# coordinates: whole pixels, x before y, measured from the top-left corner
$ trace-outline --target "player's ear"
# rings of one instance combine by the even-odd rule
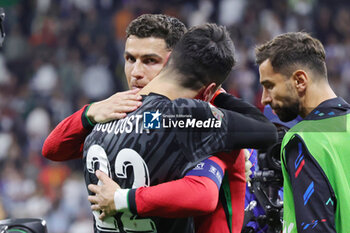
[[[304,92],[306,89],[309,79],[307,72],[306,72],[303,70],[298,70],[293,73],[292,77],[296,90],[300,93]]]
[[[208,102],[210,101],[215,93],[219,86],[216,85],[216,83],[210,83],[209,85],[204,88],[203,92],[202,96],[203,94],[202,100]]]

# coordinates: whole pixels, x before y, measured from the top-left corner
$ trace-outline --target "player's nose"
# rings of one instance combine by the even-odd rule
[[[144,70],[142,62],[138,61],[136,61],[133,66],[132,73],[131,71],[131,76],[137,79],[142,79],[144,75]]]
[[[264,89],[266,88],[264,88],[262,93],[261,102],[264,106],[265,105],[271,104],[272,100],[271,96],[269,92]]]

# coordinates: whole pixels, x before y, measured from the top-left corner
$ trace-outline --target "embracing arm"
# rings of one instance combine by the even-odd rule
[[[117,210],[122,211],[128,209],[133,213],[142,216],[182,217],[201,215],[214,211],[217,205],[221,181],[213,177],[209,173],[210,166],[214,166],[218,170],[224,171],[227,165],[217,157],[213,156],[198,165],[204,168],[204,173],[200,174],[191,173],[194,169],[183,178],[178,180],[172,181],[149,187],[142,187],[135,189],[120,189],[118,185],[105,174],[99,171],[96,172],[97,177],[104,183],[100,186],[90,184],[88,189],[96,194],[88,198],[93,205],[90,207],[94,210],[102,210],[103,214],[99,217],[102,219],[106,216],[114,215]]]
[[[136,93],[140,90],[138,89],[117,93],[106,99],[89,105],[86,105],[81,109],[65,119],[59,124],[55,128],[50,134],[44,143],[42,151],[43,156],[54,161],[63,161],[82,157],[84,140],[91,131],[94,125],[94,123],[99,122],[101,123],[116,119],[120,119],[125,117],[127,112],[133,111],[141,105],[141,96]]]
[[[246,148],[262,149],[267,148],[277,141],[277,129],[256,107],[244,101],[226,93],[221,93],[215,98],[214,102],[219,108],[204,102],[196,100],[177,99],[173,101],[175,114],[189,115],[192,117],[186,120],[187,128],[180,128],[176,131],[179,144],[183,150],[188,160],[196,163],[204,158],[209,154]],[[189,132],[189,127],[192,127],[191,131]],[[192,125],[188,124],[192,122]]]
[[[254,106],[247,102],[233,96],[225,93],[221,93],[215,98],[214,103],[217,107],[229,111],[225,111],[227,117],[228,127],[228,135],[227,139],[232,142],[232,149],[249,148],[254,148],[259,149],[266,148],[271,145],[277,141],[277,131],[275,126],[265,117],[261,111]]]
[[[220,172],[223,178],[223,172],[226,168],[226,164],[222,160],[215,156],[213,156],[198,164],[196,168],[192,169],[184,178],[150,187],[142,187],[135,190],[131,190],[128,195],[129,207],[132,213],[143,216],[182,217],[201,215],[210,213],[216,209],[221,181],[212,175],[209,168],[213,167]],[[199,167],[204,170],[198,170]]]
[[[217,187],[213,181],[208,177],[194,176],[186,176],[184,178],[149,187],[142,187],[135,190],[130,190],[129,195],[128,193],[129,206],[132,212],[141,216],[159,216],[172,218],[176,218],[192,216],[207,214],[215,210],[218,200],[219,192]],[[133,201],[136,205],[130,205]]]
[[[89,106],[87,105],[81,109],[65,119],[57,125],[53,131],[49,135],[46,139],[43,146],[42,151],[43,156],[51,160],[56,161],[63,161],[82,157],[83,145],[85,138],[91,131],[92,128],[84,114]]]

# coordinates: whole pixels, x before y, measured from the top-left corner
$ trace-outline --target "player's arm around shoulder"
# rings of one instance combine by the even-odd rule
[[[223,112],[225,121],[227,125],[227,135],[226,139],[232,141],[232,149],[249,148],[262,149],[274,144],[277,140],[277,130],[274,124],[267,119],[259,109],[247,102],[243,100],[226,93],[220,93],[212,102],[218,107],[219,111]]]
[[[134,111],[136,109],[141,105],[141,96],[136,93],[140,90],[136,89],[134,90],[117,93],[106,99],[89,105],[86,105],[81,109],[59,123],[49,135],[45,141],[42,150],[43,156],[54,161],[63,161],[82,157],[83,149],[83,144],[86,137],[91,131],[95,123],[101,123],[116,119],[120,119],[126,116],[126,112]]]
[[[57,161],[63,161],[77,158],[82,157],[82,152],[84,139],[88,135],[92,128],[86,119],[84,123],[84,113],[88,107],[86,104],[84,107],[65,119],[56,126],[53,130],[48,136],[44,142],[43,146],[42,151],[43,156],[50,160]]]
[[[90,107],[86,113],[86,116],[90,122],[94,124],[99,123],[103,123],[108,122],[112,120],[124,118],[128,112],[131,112],[137,109],[142,103],[141,101],[142,97],[138,93],[139,89],[135,89],[126,91],[123,92],[119,92],[115,94],[104,100],[98,102],[92,103]]]

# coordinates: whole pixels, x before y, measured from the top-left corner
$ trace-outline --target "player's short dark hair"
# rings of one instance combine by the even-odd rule
[[[261,65],[265,60],[269,59],[274,70],[276,72],[289,76],[299,67],[306,67],[318,74],[322,77],[327,78],[327,72],[325,60],[326,57],[324,48],[322,44],[318,39],[311,37],[308,33],[302,32],[289,32],[278,36],[264,44],[260,45],[255,49],[256,55],[256,64]]]
[[[219,26],[215,24],[206,23],[206,24],[190,28],[183,36],[174,49],[167,65],[174,69],[182,75],[181,86],[195,90],[214,82],[219,85],[223,82],[232,69],[235,63],[234,52],[235,51],[233,41],[232,41],[228,32],[224,26]]]
[[[185,25],[178,19],[167,15],[159,14],[143,14],[132,21],[128,26],[126,30],[127,38],[131,35],[138,36],[136,37],[143,38],[153,37],[157,38],[164,39],[165,42],[168,49],[173,49],[175,45],[180,39],[187,30]]]

